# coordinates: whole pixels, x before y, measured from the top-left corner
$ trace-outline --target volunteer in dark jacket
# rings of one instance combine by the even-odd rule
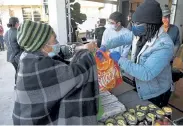
[[[97,46],[100,48],[102,40],[102,37],[104,32],[106,28],[105,27],[106,23],[106,19],[100,19],[99,23],[99,27],[95,29],[95,36],[97,40]]]
[[[19,26],[19,21],[17,17],[12,17],[9,19],[9,23],[7,25],[9,29],[6,33],[4,37],[5,43],[7,47],[7,61],[13,64],[14,67],[17,74],[17,69],[20,56],[22,52],[22,50],[18,44],[17,41],[17,29]],[[15,84],[16,82],[16,74],[15,76]]]
[[[132,23],[131,18],[132,14],[129,14],[128,17],[128,21],[127,30],[128,28],[131,32],[132,30]]]
[[[38,23],[26,20],[19,28],[17,35],[18,43],[24,50],[20,58],[18,72],[17,82],[15,90],[16,94],[15,105],[14,103],[13,119],[14,125],[97,125],[98,99],[99,91],[96,65],[95,60],[92,54],[87,50],[78,50],[81,49],[91,49],[95,47],[95,43],[90,43],[86,45],[78,47],[74,45],[65,45],[61,46],[56,39],[56,35],[53,30],[51,26],[47,24]],[[67,63],[63,60],[72,56],[74,55],[70,63]],[[59,51],[63,56],[59,55]],[[55,56],[57,57],[55,60]]]

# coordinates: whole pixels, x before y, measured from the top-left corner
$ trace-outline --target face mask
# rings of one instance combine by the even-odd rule
[[[110,29],[116,30],[118,28],[113,24],[109,24],[108,23],[107,28]]]
[[[49,45],[47,46],[51,46],[53,51],[48,53],[49,58],[50,57],[53,57],[57,55],[58,55],[58,54],[60,51],[60,44],[59,43],[54,45]]]
[[[145,25],[138,25],[134,26],[133,24],[132,29],[132,31],[135,36],[141,36],[145,35],[146,32]]]

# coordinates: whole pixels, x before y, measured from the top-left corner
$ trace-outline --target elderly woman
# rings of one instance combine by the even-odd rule
[[[21,56],[19,64],[16,88],[15,87],[16,96],[13,114],[13,119],[14,125],[71,125],[75,124],[84,125],[91,124],[95,125],[97,122],[96,116],[98,111],[98,81],[95,61],[92,55],[89,51],[85,50],[76,51],[79,49],[84,49],[93,48],[94,44],[92,43],[86,46],[76,47],[75,45],[67,46],[60,46],[56,39],[56,36],[51,26],[47,25],[48,24],[37,23],[30,21],[24,21],[24,23],[19,27],[17,35],[17,39],[20,46],[24,51]],[[71,62],[65,61],[65,58],[68,58],[74,55],[74,56]]]

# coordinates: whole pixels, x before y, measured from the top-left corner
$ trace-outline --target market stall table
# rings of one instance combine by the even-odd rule
[[[115,95],[122,104],[124,104],[127,109],[131,108],[135,108],[136,105],[147,105],[151,103],[152,102],[148,102],[150,101],[140,99],[137,93],[134,89],[136,88],[130,85],[132,84],[129,84],[125,82],[124,81],[122,85],[120,85],[111,91],[111,93]]]
[[[146,105],[151,104],[151,102],[147,100],[143,100],[139,98],[141,97],[139,97],[137,92],[133,89],[136,89],[132,86],[131,85],[133,84],[129,84],[125,82],[123,82],[123,84],[114,89],[113,89],[111,93],[115,95],[122,104],[124,104],[127,110],[133,108],[134,108],[138,105],[148,106]],[[181,118],[177,120],[175,120],[176,124],[183,124],[182,121],[183,119]]]
[[[135,105],[142,105],[146,106],[151,103],[152,102],[150,102],[147,100],[141,100],[138,95],[136,91],[132,90],[130,91],[128,91],[118,96],[117,95],[118,100],[124,104],[127,109],[134,108],[137,106]]]

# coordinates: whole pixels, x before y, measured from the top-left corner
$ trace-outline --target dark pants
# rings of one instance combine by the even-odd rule
[[[183,78],[183,73],[178,70],[172,70],[172,78],[173,82],[175,82],[179,81],[180,78]]]
[[[0,51],[4,51],[4,42],[0,42]]]
[[[157,97],[149,99],[147,100],[149,101],[161,108],[168,105],[169,100],[171,95],[171,90],[169,89],[168,91],[164,93]],[[135,88],[134,90],[137,91],[136,89],[136,85],[135,80],[133,80],[133,84]]]
[[[15,85],[17,80],[17,76],[18,64],[16,62],[12,62],[13,65],[15,69]]]
[[[168,105],[169,99],[171,95],[171,91],[169,89],[168,91],[164,93],[157,97],[150,99],[148,100],[151,102],[161,108]]]
[[[3,36],[0,36],[0,51],[4,51],[4,43]]]

